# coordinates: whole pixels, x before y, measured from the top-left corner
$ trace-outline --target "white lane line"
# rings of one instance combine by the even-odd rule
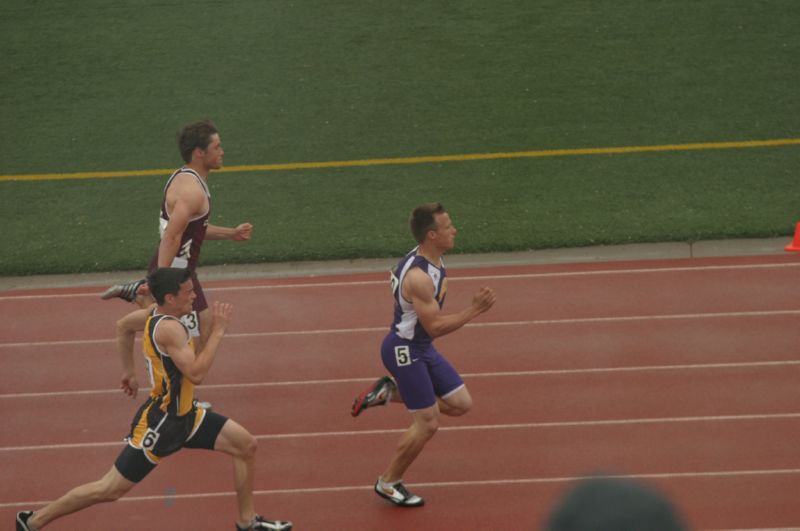
[[[766,310],[730,312],[692,313],[682,314],[648,315],[607,317],[592,317],[561,319],[550,319],[469,323],[463,328],[478,328],[512,326],[572,325],[594,323],[629,322],[671,320],[711,319],[784,316],[800,315],[800,308],[789,310]],[[286,336],[310,336],[340,334],[351,334],[384,332],[388,331],[388,326],[372,327],[263,332],[237,333],[226,334],[226,338],[275,337]],[[101,344],[116,344],[116,339],[83,339],[71,340],[4,343],[0,343],[0,349],[23,348],[47,346],[52,347],[76,345]]]
[[[638,372],[738,369],[785,367],[800,366],[800,360],[777,360],[772,361],[716,363],[610,367],[598,367],[567,369],[554,369],[473,373],[462,373],[462,377],[468,379],[510,377],[532,377],[561,375],[606,374]],[[201,386],[203,390],[240,389],[299,386],[338,385],[372,382],[374,377],[350,378],[260,382],[243,382],[220,384],[209,384]],[[92,390],[76,390],[41,392],[0,394],[0,399],[68,397],[86,395],[120,394],[120,389],[94,389]],[[139,392],[146,393],[151,389],[142,387]]]
[[[74,345],[110,344],[116,344],[116,339],[81,339],[79,340],[44,341],[30,342],[6,343],[0,343],[0,349],[5,348],[13,349],[14,348],[26,348],[43,346],[46,347],[54,347]]]
[[[796,531],[800,530],[800,523],[796,526],[791,527],[771,528],[725,528],[703,529],[697,531]]]
[[[714,479],[743,478],[762,476],[787,476],[800,474],[800,469],[765,469],[710,471],[695,471],[629,474],[608,476],[623,479],[652,480],[697,479],[710,478]],[[566,476],[562,477],[536,477],[505,479],[471,480],[440,482],[420,482],[407,484],[413,488],[461,488],[495,486],[520,486],[536,484],[550,484],[571,483],[587,479],[593,476]],[[257,490],[252,493],[256,496],[326,494],[368,491],[372,490],[372,485],[343,485],[338,486]],[[233,491],[178,494],[170,492],[162,495],[132,496],[120,498],[119,502],[137,503],[142,502],[202,499],[236,496]],[[50,501],[21,501],[0,503],[0,509],[40,507]]]
[[[578,421],[562,421],[482,425],[447,426],[439,428],[439,432],[463,432],[513,430],[592,427],[642,425],[681,423],[719,422],[763,421],[800,419],[800,412],[765,414],[695,416],[627,419],[609,419]],[[256,440],[266,440],[305,439],[331,437],[355,437],[400,434],[406,431],[408,427],[370,430],[362,430],[269,434],[255,435]],[[93,448],[121,446],[125,443],[121,440],[116,441],[0,447],[0,453]]]
[[[460,276],[456,273],[449,277],[450,281],[499,280],[538,279],[638,274],[700,272],[732,271],[793,268],[800,267],[800,263],[789,263],[702,266],[638,268],[632,269],[617,269],[514,274]],[[339,282],[297,283],[262,285],[242,285],[222,287],[208,287],[205,291],[216,292],[288,289],[329,288],[347,288],[357,286],[382,285],[388,285],[388,280],[361,281],[344,281]],[[0,301],[14,301],[48,299],[91,297],[99,298],[100,291],[60,294],[12,295],[0,296]],[[503,266],[488,266],[492,267],[505,267]]]

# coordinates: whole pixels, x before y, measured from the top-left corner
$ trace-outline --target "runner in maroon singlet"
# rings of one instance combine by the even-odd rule
[[[197,296],[192,313],[183,320],[191,332],[199,341],[198,348],[202,348],[206,340],[212,317],[200,283],[197,278],[196,269],[203,241],[209,239],[243,241],[250,239],[252,230],[250,222],[233,227],[216,226],[209,223],[210,197],[207,181],[210,171],[222,167],[224,153],[217,128],[209,120],[188,124],[180,133],[178,143],[181,155],[186,164],[174,172],[165,185],[159,222],[160,238],[159,246],[148,267],[148,272],[158,267],[186,267],[191,271]],[[144,283],[143,279],[110,287],[101,297],[107,299],[116,297],[139,304],[143,309],[153,304],[152,298],[140,288]],[[127,319],[128,326],[139,326],[138,322]],[[144,318],[140,324],[144,327]]]
[[[160,243],[158,248],[151,259],[148,268],[148,273],[159,267],[159,262],[166,262],[174,243],[175,236],[179,238],[177,252],[171,262],[166,266],[187,268],[191,271],[197,297],[194,301],[192,313],[187,315],[182,318],[193,336],[198,337],[200,328],[199,316],[208,308],[208,304],[196,273],[196,269],[203,241],[206,237],[210,212],[210,192],[205,181],[196,171],[186,167],[182,167],[174,172],[165,185],[159,221]],[[170,228],[170,212],[176,207],[173,199],[172,209],[168,207],[168,196],[173,181],[183,179],[183,188],[192,186],[191,179],[183,176],[188,175],[193,177],[205,195],[204,208],[197,215],[190,218],[180,233],[176,232],[181,228],[176,220]],[[168,235],[167,244],[168,249],[162,253],[161,248],[165,241],[165,235]],[[164,260],[159,261],[159,256],[164,256]]]

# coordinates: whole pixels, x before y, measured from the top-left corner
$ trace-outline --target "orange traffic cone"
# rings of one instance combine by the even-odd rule
[[[800,222],[798,222],[794,236],[793,241],[784,247],[785,251],[800,252]]]

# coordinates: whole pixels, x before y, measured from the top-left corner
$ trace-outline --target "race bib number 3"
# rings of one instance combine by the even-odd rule
[[[191,336],[196,337],[200,336],[199,323],[199,319],[198,315],[196,311],[192,311],[190,314],[186,314],[180,318],[185,325],[188,329]]]
[[[407,366],[411,364],[411,359],[410,350],[408,346],[402,345],[404,346],[396,346],[394,350],[395,350],[395,354],[397,366]]]

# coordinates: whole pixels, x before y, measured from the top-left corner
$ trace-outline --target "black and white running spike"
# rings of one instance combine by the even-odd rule
[[[28,521],[31,517],[33,515],[33,511],[22,511],[17,513],[16,518],[16,531],[34,531],[32,527],[28,523]]]
[[[144,279],[134,281],[123,284],[119,284],[111,286],[101,295],[101,299],[106,300],[113,298],[120,298],[129,302],[134,302],[136,299],[137,292],[140,286],[147,281]]]
[[[250,526],[244,529],[236,525],[237,531],[291,531],[293,526],[292,522],[275,520],[275,521],[264,519],[261,515],[256,515]]]

